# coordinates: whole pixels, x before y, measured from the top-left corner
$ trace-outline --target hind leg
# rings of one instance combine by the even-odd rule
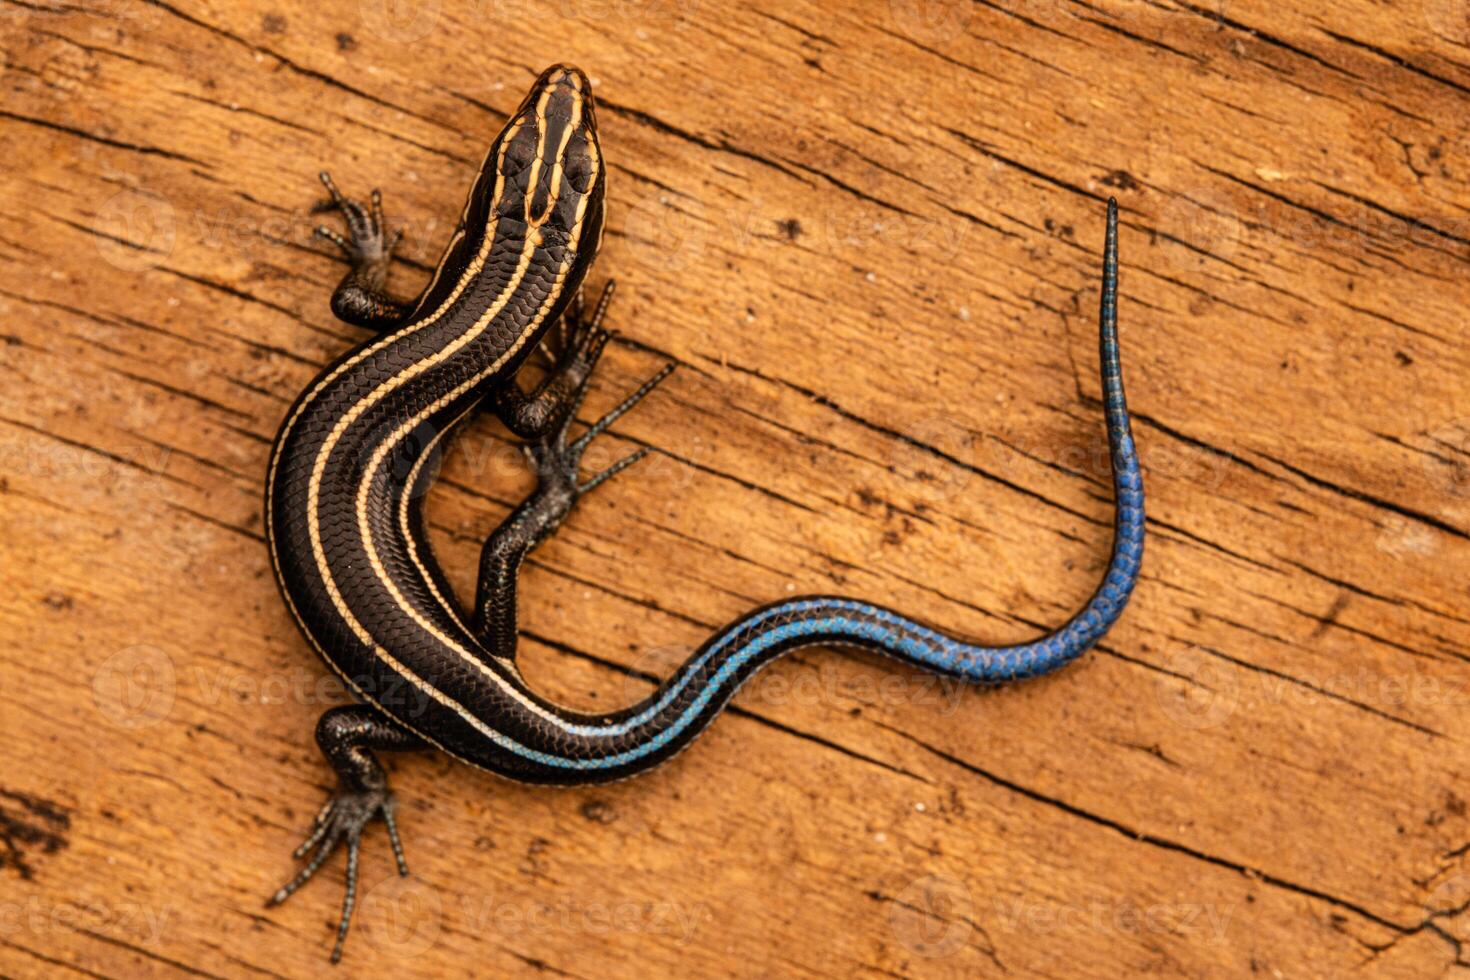
[[[364,827],[379,815],[384,819],[400,875],[408,874],[394,815],[394,800],[387,786],[387,777],[372,750],[408,750],[428,748],[427,744],[371,707],[357,705],[333,708],[321,716],[315,733],[319,747],[340,778],[338,790],[318,813],[311,833],[292,855],[299,860],[315,848],[315,852],[292,880],[273,895],[266,906],[281,904],[312,877],[341,844],[347,845],[347,880],[343,906],[331,959],[334,963],[340,960],[355,904],[360,840]]]
[[[579,498],[645,456],[650,451],[644,447],[585,481],[579,475],[580,460],[588,444],[653,390],[675,367],[669,364],[576,439],[568,442],[567,434],[585,393],[586,378],[571,392],[554,428],[524,448],[538,478],[538,488],[491,534],[482,551],[472,627],[488,651],[504,660],[513,660],[516,647],[517,576],[522,562],[532,550],[557,530]]]

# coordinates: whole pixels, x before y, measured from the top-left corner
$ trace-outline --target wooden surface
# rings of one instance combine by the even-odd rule
[[[1059,675],[999,692],[958,690],[874,660],[807,651],[767,671],[693,750],[646,779],[565,792],[518,787],[429,755],[390,761],[413,877],[397,880],[381,828],[367,835],[361,912],[340,975],[1444,976],[1470,964],[1470,826],[1466,741],[1470,731],[1470,126],[1470,23],[1462,0],[827,1],[601,0],[283,4],[0,1],[0,907],[0,975],[317,976],[324,967],[342,884],[341,859],[282,909],[262,909],[332,780],[310,738],[316,716],[344,698],[293,628],[274,587],[261,534],[261,486],[269,442],[288,403],[322,364],[362,335],[332,319],[325,298],[344,267],[309,238],[321,167],[356,195],[377,184],[408,238],[395,283],[407,293],[426,280],[483,150],[540,67],[565,59],[593,75],[611,178],[607,242],[593,280],[618,276],[617,329],[589,416],[670,358],[684,367],[601,446],[603,461],[646,443],[663,452],[593,496],[524,572],[522,665],[536,685],[587,709],[629,702],[718,626],[757,603],[808,589],[881,600],[988,642],[1017,641],[1061,620],[1093,589],[1106,554],[1111,507],[1097,398],[1095,324],[1104,198],[1122,202],[1124,364],[1149,491],[1149,552],[1134,603],[1101,648]],[[499,429],[482,422],[455,449],[429,507],[441,558],[466,593],[479,543],[530,484]]]

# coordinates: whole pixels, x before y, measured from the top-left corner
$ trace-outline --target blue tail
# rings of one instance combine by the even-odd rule
[[[1109,200],[1100,317],[1101,376],[1116,502],[1112,551],[1106,575],[1087,603],[1066,624],[1031,642],[1009,646],[983,646],[952,637],[884,607],[841,597],[812,596],[782,601],[751,612],[712,636],[677,672],[641,703],[610,715],[563,717],[554,725],[530,724],[527,731],[548,739],[545,745],[506,744],[519,759],[511,764],[517,778],[546,782],[578,782],[620,778],[659,764],[690,743],[722,709],[741,684],[782,653],[807,645],[854,646],[881,653],[948,677],[978,684],[995,684],[1032,677],[1058,669],[1094,646],[1120,617],[1138,580],[1145,539],[1144,492],[1123,388],[1117,332],[1117,205]]]

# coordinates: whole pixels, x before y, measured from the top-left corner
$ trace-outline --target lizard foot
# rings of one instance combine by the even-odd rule
[[[538,489],[523,506],[520,515],[530,527],[537,529],[536,540],[542,539],[558,527],[577,499],[643,458],[652,450],[648,447],[641,448],[584,481],[579,473],[582,458],[589,444],[644,398],[674,370],[676,365],[671,364],[664,367],[575,439],[568,441],[568,433],[582,399],[580,390],[561,424],[545,437],[528,443],[524,448],[529,461],[538,478]]]
[[[327,171],[321,171],[319,178],[328,191],[330,198],[314,207],[316,211],[336,210],[342,212],[348,231],[347,238],[323,225],[314,229],[317,237],[335,244],[356,267],[386,264],[402,235],[401,229],[389,234],[383,212],[380,190],[375,189],[371,192],[370,203],[367,207],[342,195]]]
[[[357,875],[361,835],[364,827],[378,815],[385,821],[400,875],[407,876],[408,871],[395,821],[393,798],[386,788],[355,790],[343,787],[321,810],[309,835],[292,856],[299,860],[315,849],[315,853],[291,881],[278,890],[266,903],[268,908],[281,904],[313,877],[340,844],[345,842],[347,847],[346,891],[335,943],[331,957],[333,964],[340,961],[356,900]]]
[[[409,874],[395,820],[394,800],[387,787],[387,776],[371,749],[420,749],[424,744],[414,735],[367,707],[354,705],[331,709],[319,720],[316,736],[319,745],[339,776],[339,788],[318,813],[310,833],[292,855],[298,860],[312,854],[300,871],[265,903],[269,907],[281,904],[311,879],[343,842],[347,848],[346,889],[331,962],[340,961],[355,905],[361,835],[367,824],[380,815],[384,819],[400,876]]]
[[[411,312],[413,303],[393,298],[384,288],[393,252],[402,235],[401,229],[388,233],[379,190],[372,190],[369,205],[365,206],[342,195],[326,171],[318,175],[330,194],[330,199],[317,205],[315,211],[337,210],[342,213],[348,233],[346,237],[324,226],[315,228],[315,237],[335,244],[349,260],[350,269],[332,295],[331,306],[335,315],[346,322],[371,329],[386,330],[401,324]]]

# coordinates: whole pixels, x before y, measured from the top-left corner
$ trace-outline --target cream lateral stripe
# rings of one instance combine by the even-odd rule
[[[399,510],[399,524],[412,565],[418,570],[430,592],[442,608],[467,635],[474,635],[463,621],[457,602],[450,602],[440,593],[433,576],[420,558],[414,535],[411,530],[409,516],[414,495],[413,490],[420,473],[440,442],[473,408],[474,404],[447,423],[433,435],[422,451],[408,475],[404,485],[405,489]]]
[[[474,666],[529,710],[558,725],[564,724],[558,717],[525,696],[523,692],[488,667],[482,659],[439,630],[406,601],[383,567],[376,548],[367,514],[370,490],[377,471],[395,446],[426,418],[481,383],[517,351],[534,332],[560,294],[560,287],[572,263],[571,255],[559,265],[554,287],[549,290],[536,315],[511,349],[500,359],[405,422],[379,445],[367,465],[357,496],[357,520],[369,564],[400,608],[422,629],[466,662]],[[563,134],[555,159],[553,175],[560,175],[566,146],[580,121],[580,100],[577,101],[577,112]],[[590,196],[583,196],[571,231],[573,240],[583,224]],[[561,195],[559,180],[548,194],[548,214]],[[533,194],[527,197],[527,208],[531,206]],[[594,166],[601,168],[594,151]],[[518,269],[516,280],[523,276]]]
[[[265,516],[267,537],[273,541],[272,518],[275,476],[282,452],[290,434],[302,414],[330,384],[348,369],[392,343],[413,335],[437,323],[458,299],[469,282],[477,276],[488,257],[494,238],[487,226],[477,257],[461,276],[454,289],[434,313],[402,333],[393,332],[346,360],[318,383],[306,394],[283,426],[274,448],[267,476],[267,495]],[[516,122],[515,130],[506,132],[496,159],[497,168],[513,135],[524,127],[524,121]],[[490,209],[492,214],[498,206],[503,192],[504,179],[497,174],[496,190]],[[476,185],[490,161],[488,153],[475,180]],[[442,270],[443,259],[432,280],[437,282]],[[461,219],[463,224],[471,203],[467,201]],[[449,256],[454,244],[453,238],[444,255]],[[464,234],[462,229],[456,232],[456,239]]]
[[[386,650],[381,650],[377,653],[383,663],[425,695],[459,715],[464,721],[492,742],[502,746],[509,739],[505,734],[491,727],[481,720],[465,710],[461,705],[426,681],[394,658]]]
[[[344,683],[355,695],[382,712],[385,716],[394,717],[376,698],[367,692],[330,657],[326,653],[314,634],[307,626],[288,590],[282,589],[282,595],[289,611],[299,628],[319,657]],[[417,729],[414,725],[401,721],[397,722],[431,745],[458,758],[458,753],[451,752],[436,739]],[[270,551],[279,577],[280,569],[276,551],[273,542]]]
[[[314,470],[310,488],[309,515],[310,529],[313,533],[313,549],[319,573],[326,569],[323,579],[336,606],[344,621],[365,645],[371,649],[379,661],[439,703],[449,708],[479,731],[496,741],[502,740],[504,736],[490,728],[458,704],[414,674],[374,642],[347,608],[326,566],[320,547],[320,529],[316,519],[321,473],[320,468]],[[487,675],[499,686],[528,708],[556,723],[560,724],[559,720],[525,698],[524,694],[491,670],[479,658],[467,657],[466,659]],[[454,292],[434,315],[435,319],[441,317],[483,265],[494,238],[487,233],[480,252],[470,268],[457,284]],[[364,351],[339,367],[332,375],[315,388],[288,422],[287,430],[308,403],[338,374],[375,350],[384,346],[384,342]],[[464,386],[450,398],[457,397],[474,385],[482,382],[484,377],[494,373],[509,358],[518,352],[534,329],[523,334],[507,354],[469,384]],[[312,642],[321,656],[344,680],[363,699],[392,715],[348,676],[331,658],[327,657],[313,637]],[[523,252],[523,260],[499,305],[503,307],[510,291],[514,290],[524,276],[525,259],[528,254]],[[595,179],[600,176],[600,159],[595,141],[589,141],[587,150],[592,158]],[[504,178],[499,176],[492,209],[498,206],[504,192]],[[584,198],[578,210],[575,228],[579,229],[584,221],[588,198]],[[537,105],[538,119],[544,121],[546,94]],[[437,741],[415,730],[413,725],[404,725],[431,744],[439,745]],[[340,437],[343,426],[339,424],[330,436],[333,446]],[[514,133],[507,133],[501,149],[501,161]],[[384,383],[383,388],[390,388],[403,379],[401,375]],[[558,285],[567,277],[565,264],[556,277]],[[272,472],[280,455],[280,445],[272,464]],[[293,603],[292,612],[300,623],[300,616]],[[488,319],[476,325],[478,329],[483,330],[483,325],[488,323]],[[381,389],[372,396],[382,397]],[[578,98],[577,107],[579,116],[581,103]],[[318,460],[327,458],[328,452],[320,456]],[[452,647],[464,657],[464,652]],[[557,295],[558,291],[554,289],[551,295]],[[310,632],[304,629],[302,630],[311,636]],[[542,157],[538,153],[538,163]],[[574,126],[568,132],[574,131]]]
[[[527,697],[524,691],[508,682],[484,662],[420,621],[422,625],[462,659],[494,683],[505,693],[531,712],[564,730],[570,724]],[[374,649],[384,662],[406,679],[418,686],[441,704],[448,707],[482,732],[490,730],[481,721],[448,696],[426,685],[423,681],[404,669],[381,647],[374,644]],[[483,381],[484,375],[478,375],[443,398],[446,404]],[[411,616],[418,620],[416,613],[399,599],[400,606]],[[391,583],[385,580],[384,584],[391,588]],[[365,535],[371,534],[364,525]]]
[[[282,590],[286,604],[292,616],[318,655],[334,673],[338,675],[354,695],[377,709],[388,717],[396,717],[390,712],[374,697],[368,693],[331,658],[327,656],[315,637],[307,627],[292,599]],[[458,758],[462,757],[446,748],[440,742],[405,721],[396,722],[436,748]],[[404,679],[412,682],[412,678],[406,677]]]
[[[349,609],[340,592],[322,547],[319,514],[320,486],[325,468],[333,450],[351,424],[369,408],[402,384],[453,354],[481,330],[486,321],[483,317],[469,330],[430,357],[415,363],[387,380],[357,402],[337,420],[318,453],[308,485],[307,522],[313,557],[324,586],[343,620],[366,647],[379,649],[371,636]],[[525,244],[516,271],[494,302],[490,310],[497,314],[519,285],[535,246],[528,240]],[[545,141],[545,106],[551,94],[547,89],[536,104],[539,141]],[[497,165],[497,201],[503,191],[505,179]],[[509,135],[502,145],[501,162],[512,139]],[[539,168],[540,144],[538,140],[538,157],[532,168]],[[374,570],[381,577],[381,568]]]
[[[527,697],[523,690],[506,682],[503,677],[489,668],[481,658],[462,648],[421,618],[414,609],[405,602],[391,581],[383,574],[383,583],[403,611],[440,642],[486,676],[523,707],[556,726],[565,729],[568,723]],[[369,559],[376,571],[382,567],[371,538],[371,531],[366,519],[366,500],[372,474],[380,465],[390,448],[424,417],[437,410],[483,381],[484,377],[498,369],[500,361],[479,375],[471,379],[401,428],[382,443],[370,462],[358,496],[358,518]],[[589,141],[588,148],[594,168],[594,177],[600,176],[600,161],[594,141]],[[584,222],[588,198],[584,197],[580,203],[574,224],[574,233]],[[559,291],[553,288],[534,322],[539,322]],[[447,697],[436,696],[436,700],[447,705],[453,704],[456,711],[467,719],[471,715]],[[557,284],[564,280],[569,263],[564,263],[558,273]],[[532,330],[526,332],[506,357],[512,356]],[[563,138],[563,151],[568,138]],[[575,126],[568,128],[568,134],[574,130]]]
[[[356,696],[372,706],[435,748],[480,770],[500,775],[492,770],[452,750],[436,738],[427,734],[410,722],[399,719],[374,697],[366,691],[331,658],[327,656],[301,617],[299,611],[289,595],[285,595],[285,601],[291,614],[306,637],[319,656]],[[436,691],[430,691],[421,679],[390,657],[385,656],[380,659],[405,680],[441,703],[444,698]],[[519,672],[513,663],[507,663],[508,667],[519,677]],[[504,737],[501,733],[493,732],[493,736]],[[484,725],[476,725],[483,731]]]
[[[468,221],[470,209],[474,203],[474,193],[492,157],[488,153],[471,185],[471,190],[462,209],[462,213],[455,232],[446,246],[440,262],[436,267],[429,283],[425,288],[422,295],[425,299],[431,294],[438,283],[442,274],[445,261],[464,236]],[[498,204],[498,198],[487,214],[487,226],[489,215],[494,209],[494,204]],[[416,305],[412,315],[416,315],[419,311]]]
[[[272,561],[279,577],[283,569],[272,531],[275,477],[288,438],[299,418],[333,381],[350,368],[392,343],[415,334],[439,322],[458,299],[466,287],[482,270],[496,237],[487,228],[476,256],[460,277],[454,288],[431,316],[413,325],[408,329],[385,338],[365,348],[341,364],[314,386],[305,396],[282,428],[268,469],[265,517]],[[328,655],[304,621],[297,606],[288,593],[283,590],[288,608],[320,658],[362,699],[387,715],[394,716],[373,695],[368,692]],[[443,695],[436,691],[430,691],[421,679],[407,670],[380,648],[376,648],[376,653],[382,663],[442,703]],[[503,161],[509,143],[525,124],[522,120],[504,134],[499,154],[496,158],[497,168]],[[499,208],[505,189],[504,177],[497,173],[497,183],[487,214],[492,214]],[[448,752],[438,740],[419,730],[412,724],[399,720],[399,724],[416,734],[426,742]],[[593,139],[586,147],[593,160],[594,180],[599,176],[600,162],[596,143]],[[449,255],[465,231],[462,226],[446,248],[445,255]],[[430,287],[437,283],[444,269],[442,258]],[[487,155],[476,178],[477,183],[492,159]],[[467,200],[462,213],[461,226],[466,221],[472,201]],[[361,636],[360,624],[355,623],[349,615],[346,622]],[[460,705],[452,708],[463,717],[471,718]],[[436,596],[453,615],[455,608],[444,601],[436,592]],[[478,729],[494,736],[500,734],[487,731],[481,722],[475,724]],[[544,119],[544,94],[537,110]],[[312,485],[313,492],[320,486],[318,478]],[[585,204],[578,216],[578,227],[581,222]],[[519,678],[519,672],[512,666],[512,672]],[[432,578],[426,575],[426,579],[432,587]],[[323,566],[318,557],[318,571]],[[566,277],[563,271],[557,281]]]

